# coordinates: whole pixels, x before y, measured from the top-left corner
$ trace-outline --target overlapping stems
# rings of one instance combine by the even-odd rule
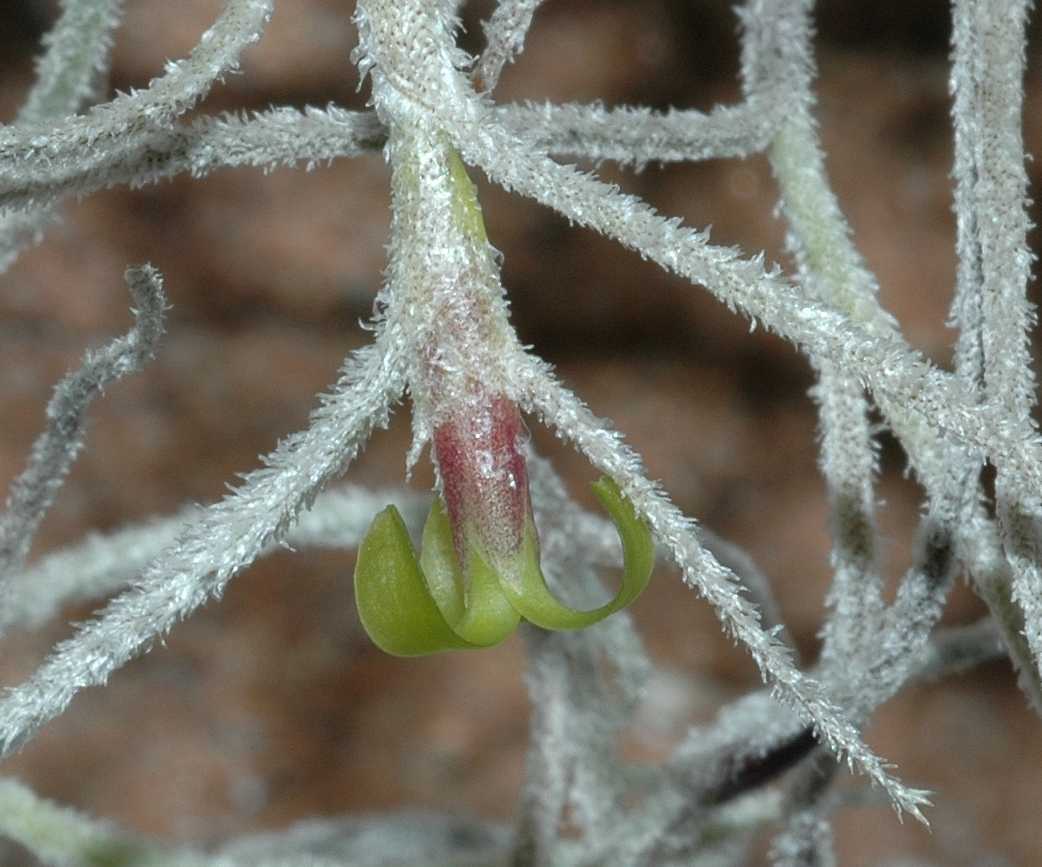
[[[283,535],[329,479],[343,472],[375,426],[384,423],[405,382],[400,354],[386,333],[395,329],[393,317],[379,324],[373,345],[349,357],[334,390],[313,414],[311,429],[285,439],[266,460],[264,468],[249,474],[231,496],[202,512],[182,530],[175,543],[147,566],[131,589],[111,602],[97,619],[82,626],[73,637],[59,645],[29,680],[8,691],[0,703],[0,749],[6,754],[26,740],[44,722],[61,712],[80,688],[103,683],[110,674],[222,588],[230,578]],[[59,128],[36,128],[28,151],[17,149],[27,132],[20,126],[0,130],[0,152],[18,161],[49,162],[60,168],[63,150],[81,143],[89,150],[80,170],[91,171],[94,144],[99,155],[111,154],[98,144],[103,138],[118,139],[122,131],[161,128],[192,106],[218,77],[233,67],[242,48],[256,40],[271,11],[271,3],[258,0],[229,0],[223,13],[188,60],[170,65],[165,76],[140,93],[122,96],[80,118],[67,119]]]
[[[132,146],[167,131],[181,115],[195,106],[217,79],[236,69],[242,49],[257,41],[272,12],[273,0],[227,0],[223,12],[187,59],[168,64],[165,74],[140,91],[119,96],[80,115],[74,114],[90,102],[107,68],[112,32],[120,18],[122,0],[63,0],[63,14],[49,36],[47,50],[37,65],[37,80],[14,124],[0,128],[0,186],[10,192],[36,177],[44,177],[59,188],[66,187],[65,195],[76,192],[72,179],[106,174],[126,162]],[[53,196],[16,209],[8,200],[0,203],[0,271],[10,266],[23,246],[37,239],[53,217],[52,206],[60,196]]]
[[[146,89],[119,95],[111,101],[97,105],[82,115],[69,114],[80,106],[69,103],[22,118],[14,125],[0,129],[0,178],[6,185],[47,173],[60,178],[65,170],[73,174],[117,163],[137,137],[170,127],[205,96],[216,80],[236,69],[241,51],[258,40],[273,11],[273,0],[227,0],[221,15],[205,33],[188,58],[168,64],[164,75],[152,81]],[[102,19],[107,28],[98,33],[93,47],[100,52],[108,51],[107,31],[115,22],[115,8]],[[99,59],[90,58],[81,65],[84,78],[96,75]],[[101,0],[68,0],[66,7],[99,6]],[[42,78],[37,89],[47,85]]]
[[[757,750],[784,742],[810,721],[821,740],[883,785],[899,808],[917,815],[923,794],[901,785],[860,741],[857,726],[920,667],[954,567],[964,565],[992,610],[1029,696],[1041,707],[1042,579],[1039,569],[1041,446],[1030,416],[1035,394],[1025,335],[1033,319],[1024,294],[1028,265],[1020,101],[1026,2],[956,0],[954,68],[959,275],[953,317],[960,328],[954,375],[937,370],[911,349],[876,299],[875,284],[856,252],[826,180],[813,119],[808,0],[753,1],[744,15],[744,103],[705,114],[571,106],[495,106],[475,92],[453,43],[451,5],[375,0],[360,4],[361,69],[373,71],[377,115],[330,108],[177,122],[258,36],[271,11],[271,0],[231,0],[194,52],[145,89],[57,123],[88,100],[120,7],[114,0],[69,0],[32,98],[16,124],[0,130],[0,268],[41,227],[58,199],[118,184],[141,185],[185,171],[199,177],[223,165],[311,164],[382,147],[391,136],[391,159],[399,173],[407,151],[435,189],[448,147],[491,178],[619,241],[697,284],[801,346],[818,371],[823,463],[833,514],[835,576],[819,683],[795,669],[785,647],[762,628],[736,577],[705,549],[695,528],[644,475],[638,458],[508,335],[470,365],[497,376],[497,388],[543,419],[617,481],[681,568],[686,581],[706,596],[797,713],[769,732],[758,731],[770,703],[756,696],[712,738],[737,762],[744,730]],[[414,347],[433,334],[432,306],[417,321],[404,274],[418,262],[430,264],[424,199],[408,225],[398,225],[388,289],[374,344],[350,357],[333,392],[313,415],[311,429],[288,438],[226,500],[190,517],[129,590],[56,650],[35,676],[0,700],[0,743],[7,752],[63,708],[79,688],[97,683],[223,587],[233,575],[283,537],[326,482],[342,472],[408,385],[418,401],[413,461],[428,438],[433,417]],[[634,163],[744,155],[765,150],[777,177],[798,270],[797,284],[655,212],[646,204],[550,158],[551,153]],[[873,476],[876,468],[865,387],[900,441],[929,496],[918,559],[890,609],[882,605],[874,556]],[[828,849],[813,779],[798,778],[797,813],[775,861],[794,865]],[[501,3],[477,77],[488,88],[523,41],[535,0]],[[985,458],[997,467],[998,528],[982,506],[978,475]],[[549,698],[545,744],[567,744],[568,711]],[[531,844],[545,853],[564,784],[559,778]],[[618,782],[598,761],[569,747],[564,757],[574,768]],[[66,29],[90,26],[97,51],[69,52]],[[563,697],[551,663],[541,667],[536,646],[532,682]],[[447,286],[460,267],[450,240],[440,247]],[[608,827],[604,804],[581,804],[589,827]],[[642,657],[621,624],[614,639],[638,665]],[[647,840],[663,831],[662,817],[649,817]],[[854,673],[839,664],[860,656],[870,661]],[[671,770],[700,762],[680,750]],[[531,762],[550,768],[553,750]],[[874,642],[886,651],[864,656]]]
[[[337,385],[316,410],[306,431],[285,438],[265,460],[265,467],[248,474],[241,485],[220,502],[206,509],[181,532],[175,544],[150,563],[130,589],[110,602],[96,620],[83,624],[72,638],[58,645],[45,662],[26,682],[10,690],[0,702],[0,747],[5,755],[21,743],[41,725],[61,712],[79,689],[104,683],[107,677],[210,598],[219,594],[230,579],[283,535],[329,480],[342,474],[376,426],[385,425],[391,406],[404,389],[404,377],[397,353],[379,338],[374,345],[349,357]]]
[[[937,432],[989,450],[993,458],[1015,465],[1027,478],[1037,474],[1037,441],[1025,421],[974,406],[958,381],[927,364],[908,348],[870,294],[857,286],[871,279],[853,272],[853,286],[845,274],[825,294],[817,286],[802,292],[755,262],[741,261],[735,253],[710,247],[704,237],[656,215],[648,206],[566,166],[558,165],[506,131],[455,68],[447,23],[435,15],[398,17],[386,4],[370,3],[360,10],[363,42],[383,86],[377,98],[389,116],[404,124],[436,124],[450,134],[466,159],[482,168],[492,179],[556,208],[562,213],[640,250],[644,255],[696,281],[803,346],[813,359],[843,364],[869,385],[884,413],[891,409],[909,437],[914,424],[928,431],[908,446],[913,458],[936,444]],[[623,488],[662,539],[672,542],[679,563],[700,568],[685,576],[715,603],[725,621],[750,648],[766,671],[809,711],[827,741],[831,735],[852,748],[853,731],[833,722],[831,713],[785,663],[776,646],[758,636],[754,618],[726,594],[731,579],[718,565],[706,563],[693,533],[642,478],[634,462],[591,420],[588,442],[580,441],[574,421],[568,431],[594,463],[624,483]],[[855,516],[862,525],[860,545],[870,527],[870,491],[865,482],[874,465],[860,396],[854,394],[849,417],[860,425],[863,458],[839,485],[856,485]],[[536,365],[530,365],[529,402],[550,423],[576,414],[582,408],[564,399]],[[933,539],[927,545],[934,567],[930,583],[943,586],[951,569],[936,567],[938,546]],[[783,15],[760,10],[765,28],[787,25]],[[844,545],[863,561],[854,570],[864,575],[872,556]],[[408,38],[393,43],[387,37],[390,28],[408,28]],[[863,594],[870,585],[854,575],[849,584]],[[828,297],[845,291],[849,298]],[[844,382],[848,394],[857,386]],[[991,424],[979,425],[982,414]]]
[[[94,97],[99,83],[104,80],[107,69],[112,30],[118,20],[122,0],[99,0],[95,2],[78,2],[72,0],[63,4],[62,14],[47,38],[46,50],[37,62],[35,84],[16,118],[16,125],[42,125],[73,114]],[[0,272],[13,262],[22,246],[38,239],[54,216],[51,208],[44,207],[22,212],[0,210]]]
[[[71,164],[63,169],[42,168],[33,175],[21,175],[0,188],[0,205],[18,216],[73,195],[83,196],[117,185],[143,186],[186,173],[199,179],[220,168],[247,166],[266,168],[300,165],[310,168],[333,160],[381,150],[386,143],[387,130],[374,111],[358,112],[332,106],[300,110],[282,107],[246,115],[228,114],[141,132],[129,131],[117,160],[87,167]],[[492,109],[506,129],[555,155],[610,160],[639,166],[652,161],[666,162],[743,157],[764,150],[779,119],[778,100],[771,91],[737,106],[721,106],[708,113],[691,110],[662,113],[643,108],[607,108],[583,104],[504,105]],[[70,145],[62,156],[74,164],[75,145]],[[28,151],[32,137],[28,132],[22,136],[21,150]],[[11,160],[21,151],[13,147]]]
[[[980,453],[943,440],[930,430],[916,441],[908,434],[915,423],[900,406],[880,402],[897,436],[913,441],[908,454],[929,495],[929,508],[921,528],[918,560],[900,586],[897,602],[885,611],[875,556],[874,485],[876,453],[868,416],[869,406],[861,384],[835,359],[811,357],[820,379],[812,392],[818,402],[822,435],[820,466],[827,482],[832,512],[834,577],[829,596],[831,614],[825,625],[822,664],[825,682],[848,697],[843,703],[856,717],[865,716],[899,689],[940,615],[956,565],[955,548],[970,508],[983,509],[977,493]],[[781,206],[790,228],[786,243],[797,264],[799,280],[808,293],[865,322],[870,331],[892,334],[897,325],[878,307],[876,284],[852,245],[848,229],[828,185],[811,111],[813,70],[808,3],[796,0],[775,4],[751,3],[744,9],[743,72],[746,93],[753,93],[765,74],[787,78],[790,91],[799,95],[767,151],[781,194]],[[835,773],[835,761],[819,756],[791,783],[790,822],[772,852],[777,866],[829,862],[831,845],[823,798]],[[782,70],[763,70],[763,57],[782,57]],[[955,485],[944,468],[957,467]],[[975,532],[981,520],[968,524]]]
[[[1032,256],[1027,247],[1027,185],[1021,129],[1027,3],[1011,0],[995,4],[957,0],[953,14],[954,61],[951,76],[954,106],[958,275],[952,317],[960,329],[956,350],[956,375],[971,388],[976,400],[1038,439],[1031,413],[1035,404],[1035,384],[1028,338],[1036,317],[1026,295]],[[974,478],[967,485],[964,522],[972,534],[966,544],[976,556],[969,564],[1001,626],[1025,691],[1042,714],[1042,687],[1036,666],[1042,665],[1042,543],[1042,488],[1023,479],[1016,464],[988,456],[997,469],[995,488],[996,510],[1001,530],[1001,547],[983,512]],[[1010,603],[1009,573],[1016,602],[1022,621]]]

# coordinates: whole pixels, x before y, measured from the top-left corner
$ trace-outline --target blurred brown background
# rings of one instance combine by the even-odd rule
[[[40,535],[37,552],[193,501],[211,502],[281,436],[299,428],[346,352],[367,339],[360,327],[381,279],[388,222],[387,169],[378,154],[313,171],[225,171],[201,183],[185,179],[138,191],[115,190],[67,207],[65,221],[0,280],[1,467],[4,480],[19,471],[53,384],[90,346],[126,329],[128,300],[120,277],[127,264],[149,260],[163,271],[173,308],[161,355],[144,373],[112,388],[93,410],[89,444]],[[305,553],[272,556],[233,582],[229,591],[101,689],[88,691],[6,767],[43,794],[162,838],[201,843],[314,815],[419,806],[509,820],[520,780],[527,721],[519,638],[485,653],[404,662],[381,655],[359,633],[351,606],[351,555]],[[727,312],[703,290],[684,285],[633,255],[529,203],[482,185],[489,235],[504,255],[504,274],[518,330],[601,415],[611,417],[685,511],[749,550],[773,579],[788,623],[808,659],[815,655],[828,577],[828,539],[808,366],[794,349]],[[912,343],[943,364],[954,334],[944,326],[954,275],[947,79],[948,10],[942,2],[832,0],[819,4],[820,121],[831,177],[861,248]],[[879,714],[867,736],[910,782],[936,791],[932,834],[879,808],[847,811],[837,823],[842,864],[861,865],[909,852],[945,865],[1038,864],[1042,728],[1017,691],[1008,664],[996,664],[942,685],[910,689]],[[572,100],[704,108],[738,99],[735,20],[727,2],[549,0],[537,18],[524,55],[504,76],[497,98]],[[653,686],[673,710],[647,717],[626,748],[642,759],[661,756],[690,722],[708,720],[719,703],[759,683],[746,654],[722,638],[711,612],[664,567],[634,611],[650,649],[671,677]],[[348,55],[355,41],[350,2],[283,0],[263,42],[245,56],[244,71],[216,89],[203,110],[318,104],[364,105]],[[712,224],[714,240],[783,261],[773,182],[763,159],[603,173],[695,226]],[[133,0],[116,45],[112,87],[139,87],[189,50],[220,8],[217,0]],[[52,3],[8,0],[0,8],[0,118],[10,120],[30,80],[32,55],[54,12]],[[881,519],[891,580],[905,569],[920,498],[898,448],[884,436]],[[403,408],[389,431],[377,433],[350,478],[359,483],[401,483],[409,417]],[[15,634],[4,643],[3,684],[17,683],[90,607],[79,606],[36,635]],[[1029,150],[1042,153],[1042,92],[1036,39],[1032,44],[1025,123]],[[540,429],[533,432],[580,494],[591,468]],[[983,610],[961,586],[945,619],[969,623]],[[467,5],[465,45],[477,49],[484,2]],[[29,863],[13,849],[6,863]]]

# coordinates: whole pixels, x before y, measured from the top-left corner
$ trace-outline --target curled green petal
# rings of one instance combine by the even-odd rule
[[[417,560],[403,520],[396,507],[390,506],[377,515],[358,549],[354,581],[357,610],[364,629],[376,645],[389,654],[399,656],[419,656],[446,650],[473,647],[452,631],[433,599]]]
[[[538,548],[534,528],[526,528],[522,550],[519,554],[522,562],[518,584],[501,578],[501,586],[513,606],[526,620],[542,628],[554,630],[580,629],[596,623],[633,602],[647,586],[654,565],[655,551],[650,529],[637,517],[633,507],[610,478],[603,477],[591,487],[611,517],[622,541],[624,563],[621,587],[614,599],[604,605],[589,611],[576,610],[562,604],[553,595],[546,583],[539,564]]]
[[[421,567],[434,602],[453,631],[465,641],[475,645],[488,646],[501,642],[517,628],[520,618],[518,611],[503,592],[499,575],[478,552],[475,545],[467,545],[466,578],[455,551],[451,527],[444,504],[437,497],[432,505],[424,530],[420,559]]]
[[[604,477],[592,487],[614,523],[622,541],[624,565],[621,588],[612,601],[591,611],[574,610],[557,601],[548,587],[540,568],[538,542],[530,516],[519,548],[500,569],[493,568],[474,541],[465,543],[465,563],[461,565],[456,553],[450,521],[440,498],[433,503],[424,530],[419,562],[400,514],[392,505],[377,515],[360,546],[355,571],[355,596],[361,623],[376,645],[394,656],[416,656],[457,649],[473,649],[498,644],[516,629],[521,617],[544,629],[569,630],[590,626],[633,602],[648,584],[655,560],[652,535],[613,481]]]

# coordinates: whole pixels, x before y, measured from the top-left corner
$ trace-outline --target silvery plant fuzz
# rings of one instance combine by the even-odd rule
[[[0,831],[46,864],[403,867],[684,867],[746,864],[752,840],[769,828],[774,867],[834,865],[832,818],[852,801],[833,784],[848,774],[901,817],[928,822],[930,797],[862,739],[873,713],[907,684],[1002,656],[1011,660],[1027,703],[1042,712],[1042,459],[1029,340],[1035,317],[1025,294],[1032,262],[1021,119],[1028,5],[1024,0],[953,0],[951,80],[958,269],[953,293],[954,361],[944,369],[917,351],[885,308],[828,182],[816,121],[813,0],[749,0],[739,6],[742,100],[710,111],[496,102],[500,72],[520,53],[541,0],[498,0],[488,18],[479,56],[461,50],[456,0],[363,0],[332,4],[355,23],[356,44],[342,46],[368,89],[369,109],[276,107],[247,114],[201,115],[198,105],[263,35],[277,0],[229,0],[192,50],[142,89],[112,96],[104,84],[123,0],[62,0],[19,115],[0,130],[0,268],[45,236],[67,199],[231,167],[302,167],[381,152],[389,168],[391,216],[385,277],[367,324],[372,340],[347,358],[304,429],[284,438],[220,500],[29,560],[33,537],[87,438],[85,415],[110,383],[136,372],[161,350],[168,299],[160,270],[147,263],[127,268],[134,324],[58,383],[35,442],[0,514],[0,629],[39,625],[68,600],[112,596],[25,679],[0,695],[0,754],[9,756],[65,710],[78,691],[101,684],[213,598],[250,564],[281,546],[357,548],[353,591],[360,621],[374,644],[393,655],[478,653],[520,629],[525,638],[532,712],[526,774],[513,827],[475,822],[460,834],[452,817],[410,813],[323,820],[202,850],[153,841],[53,803],[11,778],[0,779]],[[736,314],[797,346],[814,370],[822,472],[831,510],[832,570],[819,659],[800,665],[782,627],[767,576],[680,511],[619,431],[595,414],[513,330],[496,239],[488,236],[474,177],[548,208],[709,292]],[[656,557],[713,608],[722,628],[755,662],[766,686],[726,705],[658,764],[629,764],[615,749],[653,669],[626,609],[650,585]],[[572,163],[632,166],[754,156],[765,155],[776,182],[791,270],[731,248]],[[889,601],[878,561],[878,442],[883,429],[901,446],[924,493],[914,561]],[[405,471],[430,460],[436,481],[433,496],[340,484],[369,438],[378,436],[397,407],[409,411],[412,427]],[[589,463],[600,512],[582,509],[529,439],[528,426],[551,430]],[[950,589],[961,574],[984,602],[988,614],[970,627],[939,627]],[[601,583],[610,569],[622,569],[614,594]],[[994,491],[981,486],[984,466],[994,468]]]

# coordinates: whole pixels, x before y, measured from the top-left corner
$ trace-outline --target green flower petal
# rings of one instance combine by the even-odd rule
[[[419,562],[400,514],[392,505],[377,515],[360,546],[355,571],[355,596],[361,623],[375,644],[394,656],[416,656],[457,649],[474,649],[499,643],[515,630],[521,617],[540,627],[555,630],[577,629],[592,625],[633,602],[648,584],[655,560],[652,535],[613,481],[604,477],[592,487],[611,517],[622,540],[624,561],[622,585],[614,600],[589,612],[572,609],[559,602],[550,591],[541,572],[536,532],[530,518],[509,577],[491,567],[473,543],[466,546],[466,571],[459,564],[453,542],[452,529],[443,502],[435,499],[425,525]]]
[[[647,586],[654,565],[655,551],[650,529],[637,517],[633,507],[610,478],[603,477],[591,487],[613,520],[623,545],[624,567],[621,587],[613,600],[596,609],[585,611],[569,608],[558,601],[547,585],[539,564],[538,545],[534,528],[527,526],[521,553],[520,585],[515,584],[501,577],[501,587],[513,606],[526,620],[544,629],[557,630],[573,630],[593,625],[633,602]]]
[[[403,520],[396,507],[390,506],[377,515],[359,547],[354,579],[357,610],[364,629],[376,645],[389,654],[399,656],[419,656],[447,650],[473,647],[453,632],[437,607],[418,564],[413,547]]]
[[[424,530],[420,558],[421,567],[432,596],[442,615],[459,637],[473,645],[488,646],[501,642],[517,628],[521,617],[501,588],[500,577],[480,555],[474,545],[467,546],[467,566],[468,586],[454,548],[451,525],[443,502],[437,497],[432,505]]]

